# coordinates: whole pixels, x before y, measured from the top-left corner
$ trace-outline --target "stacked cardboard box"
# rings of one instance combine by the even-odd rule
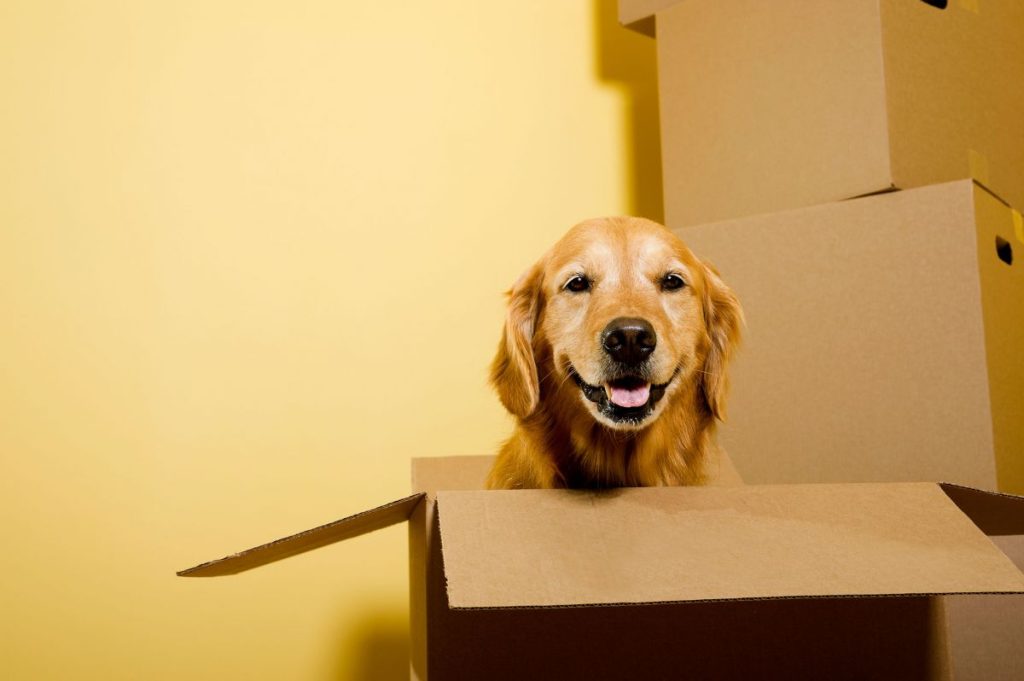
[[[1019,215],[972,180],[955,182],[680,230],[693,249],[716,263],[742,300],[747,314],[746,345],[734,367],[730,419],[721,430],[721,440],[747,482],[822,482],[942,480],[1024,494],[1024,243],[1018,240]]]
[[[736,418],[722,429],[722,440],[747,483],[942,480],[1024,494],[1024,255],[1024,221],[1014,206],[1024,205],[1024,5],[1015,0],[843,0],[759,2],[755,0],[621,0],[620,19],[637,29],[657,32],[667,222],[702,256],[715,263],[740,296],[748,317],[747,347],[735,367],[731,407]]]
[[[670,226],[678,227],[973,177],[1010,205],[1024,207],[1024,40],[1024,4],[1016,0],[785,0],[620,0],[620,19],[641,29],[657,28],[666,218]]]

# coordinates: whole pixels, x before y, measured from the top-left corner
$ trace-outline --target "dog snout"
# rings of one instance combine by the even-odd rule
[[[631,318],[621,317],[613,320],[607,325],[602,333],[601,339],[603,348],[610,357],[623,364],[630,365],[637,365],[647,359],[654,351],[657,341],[655,330],[649,322],[640,318]]]

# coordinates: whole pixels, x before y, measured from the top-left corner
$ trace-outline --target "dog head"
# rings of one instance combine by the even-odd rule
[[[658,419],[679,392],[689,392],[711,416],[723,418],[727,366],[739,336],[742,314],[738,301],[713,268],[697,259],[676,235],[656,223],[638,218],[610,218],[587,221],[576,226],[517,281],[510,293],[505,327],[490,377],[505,408],[523,420],[535,413],[542,401],[557,401],[563,409],[581,410],[606,428],[626,431],[643,429]]]

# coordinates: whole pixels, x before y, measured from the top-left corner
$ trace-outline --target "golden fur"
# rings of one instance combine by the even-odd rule
[[[715,419],[723,417],[727,380],[726,369],[739,338],[742,314],[738,301],[713,268],[696,258],[682,241],[661,225],[639,218],[622,217],[590,220],[574,227],[520,278],[509,293],[507,317],[501,342],[491,368],[491,381],[505,407],[518,419],[515,432],[502,448],[486,482],[489,488],[526,488],[691,485],[706,482],[705,461],[714,443]],[[638,423],[619,423],[586,398],[576,378],[594,386],[610,386],[609,360],[600,340],[609,321],[623,316],[647,320],[656,332],[657,344],[644,366],[650,385],[668,384],[648,416]],[[572,292],[566,284],[574,276],[585,276],[591,287],[583,292]],[[670,291],[666,276],[680,275],[686,284]]]

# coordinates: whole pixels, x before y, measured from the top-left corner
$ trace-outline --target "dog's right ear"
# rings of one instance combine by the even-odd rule
[[[497,392],[500,400],[508,411],[521,418],[526,418],[536,409],[540,393],[538,373],[532,345],[538,313],[543,267],[539,261],[519,279],[508,294],[507,314],[501,341],[491,367],[490,380]]]

